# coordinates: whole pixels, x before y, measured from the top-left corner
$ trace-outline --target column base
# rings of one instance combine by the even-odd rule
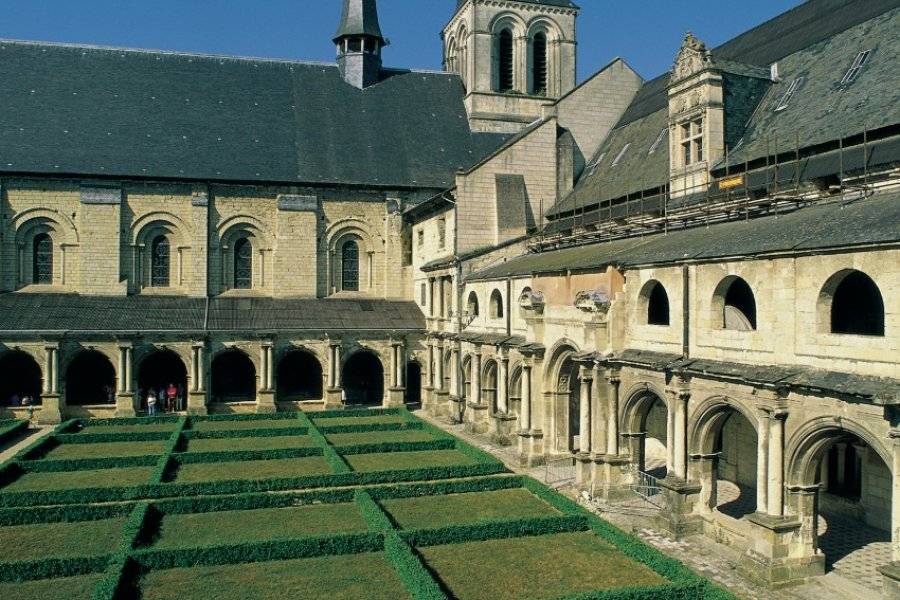
[[[188,415],[199,416],[204,416],[208,414],[207,403],[207,397],[205,392],[201,391],[197,392],[190,392],[188,396],[187,405],[187,411]]]
[[[435,390],[432,393],[432,400],[429,404],[428,409],[428,413],[432,416],[438,419],[445,419],[449,413],[449,391]]]
[[[344,408],[343,395],[343,388],[328,388],[325,393],[325,403],[324,410],[340,410]]]
[[[703,521],[701,516],[695,513],[700,497],[702,486],[698,483],[668,476],[657,482],[661,489],[666,507],[656,519],[657,527],[667,536],[677,540],[688,536],[703,533]]]
[[[466,423],[465,427],[468,432],[476,434],[486,434],[489,430],[489,416],[488,412],[489,406],[486,404],[470,403],[467,404],[465,416]]]
[[[509,446],[513,444],[518,416],[508,413],[496,413],[491,416],[491,438],[494,443],[501,446]]]
[[[621,455],[595,454],[589,457],[590,480],[594,497],[609,502],[624,499],[632,493],[627,486],[630,475],[631,461],[629,457]]]
[[[38,425],[57,425],[61,423],[63,419],[61,399],[60,395],[56,394],[49,394],[42,397],[42,403],[37,420]]]
[[[116,407],[114,415],[117,418],[129,418],[136,417],[137,413],[135,399],[133,394],[129,393],[127,394],[119,394],[116,398]]]
[[[448,401],[448,413],[446,419],[449,424],[456,425],[463,423],[466,404],[465,398],[461,398],[450,394]]]
[[[887,565],[877,568],[882,577],[883,582],[882,597],[886,600],[900,600],[900,562],[892,562]]]
[[[275,400],[275,394],[274,390],[257,391],[257,403],[256,412],[259,414],[269,414],[277,412],[277,406]]]
[[[434,400],[433,396],[434,388],[430,386],[424,386],[421,391],[421,399],[422,409],[430,414],[431,409],[431,405]]]
[[[825,574],[825,556],[820,553],[813,555],[797,555],[797,549],[794,543],[802,523],[794,517],[776,517],[759,513],[755,513],[746,517],[747,521],[753,525],[754,534],[749,537],[750,547],[740,560],[738,570],[745,576],[752,580],[771,586],[777,586],[795,583]]]
[[[523,430],[518,432],[518,461],[520,466],[525,467],[531,467],[543,465],[545,461],[543,449],[543,432],[539,430]]]
[[[385,401],[385,408],[401,408],[405,406],[406,389],[403,387],[391,387],[388,391]]]
[[[576,480],[576,484],[579,490],[583,492],[592,492],[592,468],[593,460],[589,453],[579,452],[575,454]]]

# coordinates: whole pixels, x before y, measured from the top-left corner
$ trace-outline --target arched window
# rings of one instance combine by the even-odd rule
[[[153,240],[151,244],[151,287],[168,287],[170,284],[170,244],[168,239],[165,235],[160,235]]]
[[[883,298],[878,287],[870,277],[861,271],[852,270],[843,272],[832,278],[823,290],[823,294],[831,296],[830,319],[832,333],[878,336],[885,336],[885,311]]]
[[[644,292],[647,303],[647,322],[649,325],[670,326],[670,307],[668,295],[663,285],[657,281],[654,281],[649,283]]]
[[[749,285],[741,277],[731,276],[721,282],[716,291],[716,297],[722,309],[721,319],[722,327],[731,330],[746,331],[755,330],[757,326],[757,319],[755,297]]]
[[[491,318],[496,319],[503,318],[504,314],[503,298],[499,290],[494,290],[491,295],[490,302],[490,314]]]
[[[341,254],[342,258],[341,271],[342,290],[347,291],[359,291],[359,245],[354,241],[348,241],[343,245]]]
[[[253,251],[252,244],[248,238],[242,237],[237,240],[234,245],[234,289],[252,289],[252,284],[253,267],[252,265]]]
[[[507,92],[513,90],[514,84],[513,36],[510,29],[503,29],[499,34],[497,44],[497,60],[496,62],[498,71],[497,84],[497,92]]]
[[[42,233],[35,236],[33,240],[33,257],[32,284],[48,285],[53,283],[53,246],[52,239],[47,233]]]
[[[479,304],[478,297],[476,292],[472,291],[468,296],[467,305],[467,312],[470,318],[473,318],[479,316]]]
[[[544,32],[539,32],[533,36],[531,47],[532,53],[531,59],[532,71],[532,89],[529,91],[534,95],[546,95],[548,90],[548,71],[547,48],[547,38]]]

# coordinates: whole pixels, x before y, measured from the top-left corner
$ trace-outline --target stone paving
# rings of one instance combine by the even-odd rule
[[[871,600],[881,589],[881,579],[875,568],[890,562],[889,533],[861,526],[856,522],[834,518],[820,522],[821,544],[824,551],[836,558],[829,573],[804,584],[776,590],[754,583],[740,574],[736,568],[742,555],[739,551],[703,536],[695,536],[675,542],[648,526],[648,519],[657,509],[646,501],[635,499],[600,509],[596,506],[587,506],[623,530],[630,531],[650,545],[679,560],[697,572],[721,585],[740,597],[750,600],[822,600],[836,598],[843,600]],[[499,458],[513,471],[526,474],[546,483],[547,467],[519,468],[515,448],[495,446],[482,437],[468,434],[462,425],[451,425],[420,410],[417,415]],[[752,513],[755,509],[755,491],[751,488],[743,489],[730,482],[719,481],[719,508],[737,515]],[[552,481],[548,484],[575,498],[579,496],[569,481]],[[648,459],[648,468],[664,466],[664,460],[650,465]]]

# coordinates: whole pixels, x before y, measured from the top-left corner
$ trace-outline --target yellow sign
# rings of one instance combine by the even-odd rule
[[[740,186],[744,184],[744,176],[740,175],[723,179],[719,181],[719,190],[725,190],[732,189]]]

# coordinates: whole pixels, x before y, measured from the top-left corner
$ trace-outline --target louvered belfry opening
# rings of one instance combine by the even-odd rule
[[[505,29],[500,32],[498,44],[498,67],[499,71],[498,88],[498,92],[507,92],[513,90],[514,82],[513,59],[513,37],[510,29]]]
[[[543,32],[539,32],[534,36],[532,44],[532,55],[533,75],[532,94],[543,96],[547,94],[548,82],[547,40],[546,36]]]

